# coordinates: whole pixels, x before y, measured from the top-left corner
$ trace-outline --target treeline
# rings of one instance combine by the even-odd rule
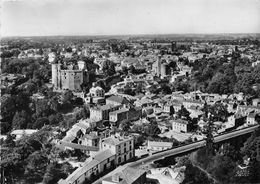
[[[225,94],[229,94],[242,92],[247,95],[253,95],[260,96],[260,66],[252,67],[252,61],[247,58],[242,58],[238,52],[233,54],[231,60],[229,61],[225,58],[209,59],[205,58],[195,61],[195,63],[189,65],[193,66],[193,74],[190,81],[190,90],[199,90],[210,93]]]
[[[209,154],[207,148],[203,148],[198,151],[194,154],[192,154],[190,158],[193,164],[198,166],[207,172],[219,183],[260,183],[260,174],[259,170],[260,162],[260,156],[259,146],[260,134],[259,129],[252,134],[250,138],[248,138],[246,142],[240,142],[234,146],[231,144],[225,144],[221,147],[215,150],[213,154]],[[248,165],[245,165],[245,160],[249,161]],[[246,168],[241,169],[238,165]],[[192,178],[187,178],[188,180]],[[246,159],[249,158],[249,160]]]
[[[5,181],[7,183],[37,183],[41,182],[45,184],[50,184],[58,182],[59,178],[66,178],[74,169],[68,162],[58,163],[58,158],[67,153],[66,152],[58,150],[51,142],[53,136],[52,131],[50,127],[45,127],[45,128],[35,133],[30,136],[27,136],[20,140],[14,142],[12,137],[8,136],[7,138],[1,145],[3,149],[2,149],[0,154],[1,158],[0,164],[1,168],[1,181]]]
[[[89,110],[85,107],[83,107],[83,103],[82,99],[74,97],[71,91],[67,91],[61,95],[57,93],[51,91],[47,91],[47,96],[42,99],[33,100],[28,93],[24,92],[20,92],[19,94],[8,96],[2,101],[1,108],[1,113],[2,117],[1,122],[1,133],[4,134],[16,129],[41,129],[43,126],[48,125],[59,126],[65,128],[65,129],[71,127],[78,119],[85,118],[89,116]],[[74,107],[79,107],[77,111],[73,114],[74,116],[65,120],[62,115],[67,112],[72,111]]]

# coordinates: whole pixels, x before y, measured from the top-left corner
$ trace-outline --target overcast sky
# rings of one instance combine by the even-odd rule
[[[20,0],[14,1],[9,0],[2,3],[1,28],[1,32],[2,36],[18,36],[51,35],[104,35],[127,34],[160,34],[183,33],[260,33],[260,0]]]

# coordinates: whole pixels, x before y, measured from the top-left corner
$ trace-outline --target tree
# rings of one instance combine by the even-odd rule
[[[135,74],[136,70],[134,66],[132,64],[129,68],[129,72],[132,74]]]
[[[105,75],[110,76],[114,75],[116,73],[115,69],[115,65],[112,61],[108,60],[105,60],[102,64],[102,69]]]
[[[231,144],[225,144],[219,149],[218,154],[226,156],[232,159],[232,161],[236,162],[237,161],[241,159],[241,155],[238,149],[237,151]]]
[[[72,92],[73,91],[67,90],[64,94],[63,92],[62,99],[62,104],[61,108],[64,110],[67,110],[72,108],[73,106],[73,100],[74,96]]]
[[[238,80],[235,85],[235,92],[242,92],[246,94],[251,94],[253,92],[252,87],[252,86],[254,83],[254,79],[251,73],[245,73],[242,75],[238,76]]]
[[[173,87],[174,85],[173,89],[176,91],[183,91],[185,93],[189,92],[190,85],[188,81],[178,80],[175,82],[174,81]]]
[[[170,87],[168,85],[164,84],[162,85],[161,86],[161,90],[163,94],[171,94],[171,92],[172,92]]]
[[[202,107],[202,111],[205,113],[205,117],[208,117],[209,115],[209,113],[212,119],[212,121],[222,121],[222,122],[226,121],[227,118],[229,113],[228,114],[227,106],[224,105],[220,102],[218,102],[212,105],[204,104],[203,109]]]
[[[4,141],[2,145],[4,147],[14,147],[15,146],[14,137],[10,134],[8,134],[6,139]]]
[[[128,70],[126,66],[122,66],[122,73],[126,75],[128,74]]]
[[[156,136],[161,133],[161,132],[156,121],[152,121],[149,126],[148,125],[145,129],[145,133],[148,135],[152,136]]]
[[[58,114],[53,114],[48,117],[49,121],[50,124],[53,125],[58,125],[62,120],[63,122],[63,117],[61,113],[56,113]]]
[[[213,123],[211,119],[209,117],[208,123],[206,129],[206,146],[207,154],[210,155],[214,154],[214,149],[213,145],[214,143],[213,128]]]
[[[44,125],[48,125],[50,123],[48,118],[44,117],[40,118],[39,117],[33,125],[32,128],[37,129],[41,129]]]
[[[178,118],[183,118],[183,117],[187,119],[188,120],[192,119],[190,117],[190,113],[182,104],[181,108],[177,113]]]
[[[11,132],[12,127],[12,123],[11,123],[7,121],[1,121],[1,127],[0,132],[1,130],[1,134],[5,134],[9,132],[10,130]]]
[[[24,111],[17,111],[13,118],[12,123],[12,128],[15,129],[26,129],[27,127],[28,122],[30,121],[30,117],[28,113],[23,110]]]
[[[235,81],[231,80],[231,77],[226,75],[222,73],[217,73],[217,74],[213,76],[213,77],[210,81],[208,87],[206,89],[207,92],[210,93],[225,94],[229,94],[233,93],[233,88],[234,82]]]
[[[120,129],[124,131],[125,132],[129,130],[130,128],[130,122],[127,120],[123,120],[120,124]]]
[[[27,160],[27,164],[25,170],[25,174],[28,180],[30,180],[34,182],[39,181],[41,181],[41,179],[45,172],[45,169],[48,163],[48,158],[46,154],[44,152],[40,151],[36,151],[32,153],[32,154],[28,156]]]
[[[12,120],[12,119],[16,112],[16,104],[15,99],[12,95],[11,97],[7,97],[7,99],[5,100],[1,100],[1,111],[2,119],[5,119]]]
[[[171,61],[169,64],[169,67],[173,69],[171,70],[176,70],[177,65],[175,61]]]
[[[136,93],[141,93],[143,90],[143,86],[140,82],[139,84],[137,84],[136,88],[135,92],[136,90]]]
[[[248,157],[252,159],[260,162],[260,131],[259,129],[255,131],[247,140],[244,144],[242,148],[241,147],[241,152],[243,155],[247,155]]]
[[[58,179],[58,174],[57,176],[58,172],[57,166],[58,164],[56,163],[50,163],[47,167],[45,173],[43,177],[43,183],[45,184],[49,184],[56,183]]]
[[[64,92],[62,96],[62,99],[63,103],[70,102],[72,102],[74,96],[71,90],[68,90]]]
[[[230,183],[234,177],[235,176],[235,172],[236,164],[230,157],[226,156],[217,155],[214,159],[214,160],[211,171],[214,177],[221,183]]]

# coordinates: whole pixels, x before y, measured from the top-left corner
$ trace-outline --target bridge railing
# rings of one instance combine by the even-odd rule
[[[167,151],[181,147],[189,145],[196,143],[198,143],[206,140],[204,139],[201,140],[192,142],[184,144],[183,144],[176,146],[173,147],[169,149],[156,152],[152,153],[152,155],[163,152]],[[241,129],[237,130],[227,131],[229,132],[222,133],[219,135],[214,136],[214,138],[225,135],[226,134],[228,134],[234,132],[243,130],[254,127],[256,128],[260,126],[258,125],[253,125],[251,126],[245,127]]]

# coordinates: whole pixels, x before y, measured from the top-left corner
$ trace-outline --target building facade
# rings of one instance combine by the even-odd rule
[[[118,136],[120,137],[115,136],[111,136],[102,140],[101,145],[101,149],[110,149],[115,155],[115,164],[117,165],[127,161],[133,158],[134,156],[134,139],[130,137],[124,137]]]
[[[85,65],[81,62],[83,61],[79,61],[78,64],[79,65],[75,67],[71,66],[66,68],[67,69],[63,68],[62,69],[63,65],[59,63],[52,63],[52,83],[54,87],[55,90],[68,90],[75,91],[77,92],[82,91],[82,84],[86,81],[87,83],[88,79],[88,73],[89,72],[85,71]]]
[[[189,131],[190,129],[190,127],[188,121],[180,119],[176,119],[178,120],[172,120],[172,130],[178,132],[185,132],[185,133]]]

